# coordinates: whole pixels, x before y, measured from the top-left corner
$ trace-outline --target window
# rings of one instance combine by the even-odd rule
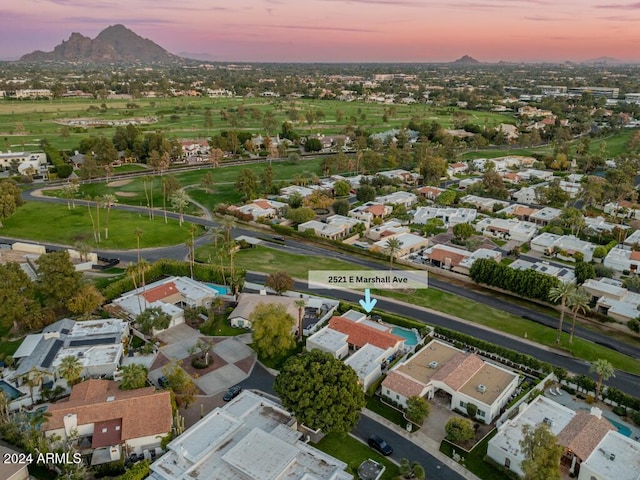
[[[107,433],[108,429],[106,428],[102,428],[102,433]]]
[[[116,432],[117,431],[120,431],[120,426],[119,425],[115,427]]]
[[[505,468],[510,469],[510,460],[509,458],[505,458],[505,460],[504,464]]]
[[[396,399],[399,400],[399,396],[400,395],[396,394]]]
[[[485,416],[485,412],[481,410],[478,410],[477,413],[477,415],[484,418]]]
[[[466,404],[467,406],[466,402],[462,401],[460,401],[460,407],[465,408],[466,408]]]

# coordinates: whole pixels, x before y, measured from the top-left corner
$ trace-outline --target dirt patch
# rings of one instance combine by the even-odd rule
[[[106,185],[109,187],[118,187],[127,185],[131,183],[133,181],[130,179],[127,179],[123,180],[119,180],[110,182]]]
[[[117,196],[124,197],[133,197],[137,195],[135,192],[115,192],[116,197]]]

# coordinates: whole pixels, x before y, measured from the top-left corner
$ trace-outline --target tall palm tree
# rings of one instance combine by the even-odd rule
[[[550,289],[549,294],[549,299],[553,302],[561,302],[561,313],[558,326],[556,341],[556,343],[560,343],[563,324],[566,308],[567,300],[570,295],[574,292],[576,288],[575,284],[571,283],[566,283],[562,282],[556,287]]]
[[[88,194],[85,198],[86,203],[88,210],[88,211],[92,225],[92,231],[94,239],[95,242],[98,243],[98,239],[94,218],[92,213],[91,206],[92,197]]]
[[[604,359],[598,359],[591,364],[590,371],[591,373],[595,373],[598,375],[598,379],[596,387],[595,396],[596,401],[600,400],[599,399],[600,393],[603,381],[605,381],[612,377],[615,377],[615,371],[613,366],[608,360]]]
[[[189,204],[189,198],[186,192],[182,188],[173,194],[170,199],[172,206],[179,211],[179,222],[180,226],[182,225],[184,220],[183,214],[184,208]]]
[[[99,244],[101,240],[100,217],[100,210],[102,207],[103,203],[103,199],[101,196],[97,196],[95,199],[96,215],[96,227],[97,241]]]
[[[390,259],[390,269],[394,268],[393,267],[393,263],[394,259],[397,254],[401,249],[403,243],[399,239],[395,238],[389,238],[385,243],[384,251],[389,255]]]
[[[142,176],[143,186],[147,206],[149,213],[149,218],[152,219],[152,214],[150,201],[149,197],[149,193],[147,187],[147,182],[152,181],[152,177],[151,177],[147,175]]]
[[[236,226],[237,222],[235,217],[231,215],[226,215],[222,218],[221,223],[222,225],[225,230],[226,234],[226,242],[229,243],[231,242],[231,230]]]
[[[139,263],[141,258],[140,253],[140,239],[143,233],[143,232],[140,228],[136,227],[133,232],[137,242],[137,259]]]
[[[126,275],[129,275],[131,277],[134,289],[134,291],[137,291],[138,267],[130,261],[126,269]],[[143,312],[142,311],[140,296],[136,294],[137,302],[138,300],[139,313]]]
[[[65,379],[70,386],[76,383],[80,378],[84,368],[82,364],[78,358],[74,356],[70,355],[62,358],[58,370],[60,376]]]
[[[297,299],[299,300],[295,300],[294,304],[298,309],[298,341],[302,340],[303,332],[303,326],[302,321],[304,308],[306,304],[306,302],[302,299]]]
[[[35,386],[41,386],[44,379],[45,373],[39,370],[34,366],[28,371],[25,381],[29,389],[32,403],[34,403],[34,397],[33,395]]]
[[[131,364],[122,367],[121,370],[122,375],[119,387],[122,390],[131,390],[145,387],[147,378],[148,370],[143,364]]]
[[[113,205],[119,201],[116,196],[112,194],[105,194],[103,197],[103,201],[105,205],[106,210],[105,227],[105,240],[108,240],[109,226],[109,218],[110,210]]]
[[[580,286],[573,291],[567,299],[567,304],[573,313],[572,322],[570,333],[569,343],[573,342],[576,320],[578,313],[586,313],[590,311],[589,302],[590,304],[591,295],[584,288]]]
[[[196,224],[190,223],[188,230],[190,234],[190,238],[187,241],[187,245],[189,249],[190,271],[191,277],[193,280],[194,274],[195,250],[195,235],[199,229]]]
[[[146,291],[146,280],[145,276],[148,271],[150,270],[151,266],[151,265],[148,261],[143,258],[141,258],[137,265],[137,268],[141,282],[141,285],[143,289],[143,295]]]

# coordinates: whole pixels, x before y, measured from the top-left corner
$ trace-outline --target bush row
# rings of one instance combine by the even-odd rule
[[[640,413],[640,398],[632,396],[613,387],[607,387],[602,389],[601,393],[601,397],[636,411]],[[571,382],[576,384],[579,387],[589,392],[595,391],[596,387],[596,381],[587,375],[579,375],[572,378]]]

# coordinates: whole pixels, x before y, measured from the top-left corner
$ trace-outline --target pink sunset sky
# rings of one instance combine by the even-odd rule
[[[481,61],[578,61],[608,56],[623,60],[640,60],[640,2],[595,0],[154,0],[21,0],[1,3],[0,10],[0,59],[16,58],[37,49],[49,51],[76,31],[92,38],[109,25],[120,23],[176,54],[183,52],[209,54],[212,59],[223,61],[303,62],[448,62],[467,54]]]

